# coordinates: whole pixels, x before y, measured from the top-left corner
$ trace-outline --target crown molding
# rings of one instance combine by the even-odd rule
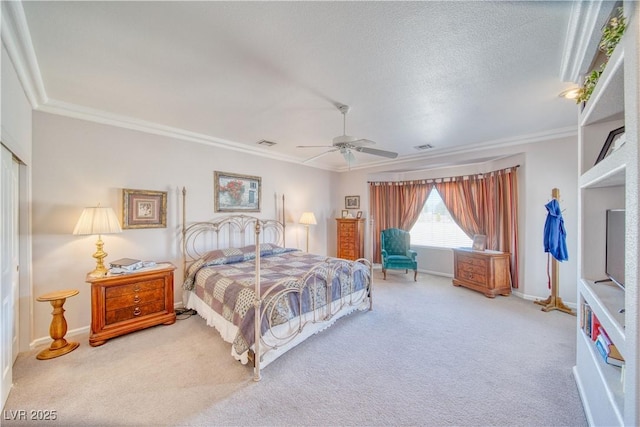
[[[28,26],[21,1],[2,1],[2,16],[1,35],[2,41],[12,62],[27,98],[34,109],[48,100],[38,64]]]
[[[573,4],[564,46],[560,72],[561,80],[567,82],[581,83],[581,77],[587,73],[596,55],[601,37],[601,28],[605,25],[617,2],[602,0],[596,1],[575,1]]]

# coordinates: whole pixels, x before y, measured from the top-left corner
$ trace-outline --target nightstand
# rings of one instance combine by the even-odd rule
[[[161,324],[169,325],[174,323],[176,319],[174,308],[173,273],[176,267],[170,263],[160,263],[154,267],[145,268],[137,272],[96,278],[87,276],[86,281],[91,284],[92,317],[91,322],[91,331],[89,342],[91,346],[98,346],[103,344],[109,339],[149,327]]]

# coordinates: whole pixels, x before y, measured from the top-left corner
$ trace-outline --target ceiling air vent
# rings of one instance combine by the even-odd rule
[[[418,150],[426,150],[434,148],[434,146],[430,144],[422,144],[424,145],[415,146],[414,148]]]
[[[269,147],[276,145],[276,143],[271,141],[265,140],[264,139],[257,142],[258,145],[263,145]]]

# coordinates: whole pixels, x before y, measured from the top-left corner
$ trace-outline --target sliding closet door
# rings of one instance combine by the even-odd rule
[[[0,387],[0,406],[4,406],[12,384],[12,367],[18,352],[18,317],[19,313],[18,262],[18,164],[14,159],[12,154],[4,146],[0,146],[1,150],[0,157],[0,276],[0,365],[1,372]]]

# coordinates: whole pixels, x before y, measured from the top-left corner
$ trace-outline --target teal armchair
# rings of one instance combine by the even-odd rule
[[[416,251],[410,249],[410,233],[401,229],[392,228],[381,231],[381,244],[382,270],[385,281],[386,279],[386,269],[404,269],[406,273],[411,268],[414,272],[414,281],[417,281],[417,270]]]

